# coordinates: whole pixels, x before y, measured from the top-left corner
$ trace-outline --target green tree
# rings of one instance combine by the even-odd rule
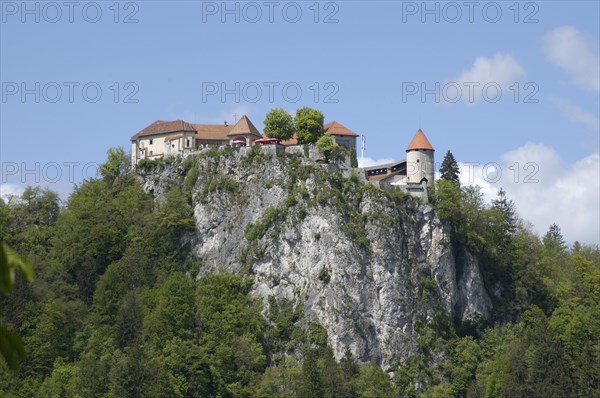
[[[0,242],[0,294],[7,294],[12,292],[17,272],[19,272],[31,283],[34,277],[32,264],[20,256],[3,242]],[[10,368],[14,369],[18,368],[18,364],[25,356],[25,350],[20,336],[9,330],[0,322],[0,354]],[[2,314],[0,306],[0,317]]]
[[[141,345],[137,343],[123,349],[125,351],[117,351],[114,356],[109,378],[109,386],[110,396],[140,398],[149,396],[166,397],[170,396],[161,391],[158,393],[153,389],[158,385],[166,386],[163,380],[156,380],[153,376],[155,373],[154,365]]]
[[[312,143],[317,142],[319,138],[323,135],[324,131],[323,125],[324,121],[324,115],[319,111],[308,107],[304,107],[297,110],[294,121],[297,130],[298,140],[299,143]]]
[[[168,378],[175,392],[182,397],[209,397],[216,396],[218,390],[216,377],[213,373],[212,369],[217,370],[212,366],[210,358],[206,350],[196,341],[183,339],[175,337],[170,340],[166,341],[162,353],[169,374]]]
[[[162,227],[173,228],[180,230],[190,229],[195,227],[195,221],[192,216],[192,209],[187,199],[180,189],[179,187],[174,187],[167,193],[165,202],[161,203],[158,214],[158,218]]]
[[[58,358],[54,364],[51,376],[47,377],[39,388],[37,397],[42,398],[50,397],[57,398],[81,398],[80,391],[78,390],[79,380],[79,369],[77,365],[73,363],[67,362],[61,358]]]
[[[316,144],[317,148],[324,156],[327,162],[334,161],[344,161],[346,156],[347,152],[344,148],[337,144],[334,137],[328,134],[323,134],[318,140]]]
[[[110,148],[107,152],[107,161],[100,166],[100,173],[110,187],[119,177],[131,170],[131,164],[130,157],[127,155],[122,147]]]
[[[349,382],[353,380],[358,376],[360,372],[360,368],[356,362],[349,348],[347,346],[344,355],[340,361],[340,366],[345,378]]]
[[[441,220],[449,222],[454,228],[456,230],[462,219],[461,192],[460,187],[451,181],[441,179],[436,182],[435,196],[432,199],[432,203],[435,207],[438,214]]]
[[[323,396],[329,398],[346,398],[354,396],[351,385],[347,381],[338,362],[334,358],[332,349],[328,347],[322,354],[318,362],[320,377],[321,375],[321,383],[323,390]]]
[[[307,348],[304,353],[302,365],[302,372],[299,397],[302,398],[306,398],[323,397],[323,389],[321,377],[318,366],[318,355],[317,350],[311,348]]]
[[[562,235],[560,227],[555,223],[550,225],[548,232],[545,235],[543,239],[544,245],[549,248],[556,248],[563,251],[566,247],[566,243]]]
[[[23,339],[27,348],[32,354],[25,362],[27,373],[34,373],[45,376],[51,373],[55,360],[59,358],[70,360],[73,356],[73,344],[76,332],[80,329],[84,312],[84,308],[81,302],[58,298],[46,301],[40,308],[40,312],[34,320],[31,328]]]
[[[517,230],[517,225],[518,219],[516,210],[515,205],[513,201],[508,199],[505,192],[501,187],[497,194],[497,199],[493,200],[492,204],[494,208],[495,208],[501,212],[503,216],[507,232],[511,236],[515,234]]]
[[[264,319],[260,313],[260,303],[251,299],[249,292],[252,285],[251,279],[225,273],[218,274],[207,274],[200,279],[196,286],[196,304],[200,333],[200,342],[207,351],[214,369],[217,387],[220,394],[249,394],[250,384],[264,369],[266,361],[262,346],[265,324]]]
[[[153,343],[156,347],[161,347],[167,342],[176,337],[183,339],[188,339],[194,336],[195,318],[195,309],[193,289],[193,285],[191,279],[180,272],[167,276],[166,280],[149,292],[152,301],[151,308],[148,309],[148,314],[144,319],[144,333],[147,339]]]
[[[355,381],[355,387],[360,398],[391,398],[395,396],[390,380],[387,374],[373,362],[370,362],[360,368],[360,375]]]
[[[24,224],[40,226],[49,226],[54,224],[58,217],[60,209],[60,199],[58,194],[47,189],[38,187],[27,187],[21,195],[21,199],[25,205],[25,210],[27,214],[23,214],[22,219],[17,221]]]
[[[358,167],[358,162],[356,148],[353,147],[350,152],[350,157],[351,167],[356,168]]]
[[[264,131],[267,137],[280,139],[281,140],[287,140],[292,138],[295,130],[294,119],[288,112],[281,108],[274,108],[269,111],[266,116],[264,122],[265,127]]]
[[[267,368],[261,378],[255,394],[256,398],[282,398],[297,397],[301,389],[300,385],[302,381],[301,366],[295,358],[287,358],[282,364]]]
[[[75,190],[69,199],[65,210],[60,214],[52,240],[51,256],[71,277],[80,290],[81,296],[89,303],[95,289],[95,284],[108,265],[122,257],[127,247],[129,239],[128,233],[138,225],[144,222],[144,218],[152,211],[152,199],[145,194],[135,180],[131,180],[130,185],[124,186],[120,191],[112,192],[104,180],[91,180],[84,183]]]
[[[5,242],[19,252],[42,257],[46,257],[50,248],[50,241],[52,233],[52,228],[58,217],[60,210],[60,199],[56,193],[39,187],[27,187],[20,197],[12,197],[8,205],[0,206],[0,224],[3,230],[2,234]]]
[[[452,153],[448,151],[445,156],[441,165],[440,171],[441,179],[448,181],[453,181],[451,182],[459,183],[460,170],[456,161]]]

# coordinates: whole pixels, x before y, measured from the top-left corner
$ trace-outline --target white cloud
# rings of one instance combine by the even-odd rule
[[[16,184],[8,183],[4,183],[6,184],[0,184],[0,197],[5,200],[10,196],[13,195],[19,196],[23,193],[24,189],[25,188],[21,186]]]
[[[582,88],[600,91],[600,54],[598,51],[598,45],[594,46],[587,37],[575,28],[566,26],[555,29],[545,35],[543,49],[548,60],[553,64],[563,69],[570,75],[572,83]]]
[[[555,107],[556,106],[561,114],[572,122],[579,123],[583,124],[592,129],[597,130],[600,128],[600,121],[597,115],[592,114],[587,112],[575,104],[567,100],[559,98],[551,98],[551,101]]]
[[[370,167],[384,164],[393,163],[395,160],[391,158],[372,159],[372,158],[367,157],[361,158],[359,155],[358,160],[358,167],[362,168],[366,167]]]
[[[457,83],[461,90],[461,99],[466,102],[477,103],[483,101],[484,87],[489,84],[492,85],[499,85],[504,93],[509,89],[508,87],[515,83],[517,79],[525,75],[526,71],[510,54],[497,53],[493,58],[487,58],[483,56],[477,57],[473,65],[470,69],[465,70],[458,76],[451,79],[445,83],[445,88],[448,84]],[[442,94],[443,100],[453,103],[454,93],[449,87],[447,96]],[[495,97],[494,88],[490,87],[487,94],[490,98]],[[471,86],[473,86],[471,94]]]
[[[496,175],[491,166],[485,169],[485,165],[471,167],[472,175],[469,179],[469,168],[463,166],[460,181],[464,184],[474,184],[482,187],[482,192],[488,201],[494,199],[499,188],[504,188],[510,198],[514,200],[519,213],[522,218],[532,223],[536,232],[541,235],[545,234],[550,224],[556,222],[561,228],[565,239],[570,242],[577,240],[592,244],[600,244],[600,155],[595,153],[571,164],[565,164],[556,151],[541,144],[529,143],[519,148],[501,155],[501,161],[497,163],[501,171],[501,178],[496,182]]]

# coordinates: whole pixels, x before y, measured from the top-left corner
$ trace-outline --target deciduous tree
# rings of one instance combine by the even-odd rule
[[[296,110],[295,122],[299,143],[312,143],[317,142],[324,132],[323,126],[324,120],[324,116],[320,111],[306,107]]]
[[[269,111],[266,116],[264,122],[265,127],[264,131],[267,137],[285,140],[291,139],[295,130],[294,119],[288,112],[281,108],[274,108]]]

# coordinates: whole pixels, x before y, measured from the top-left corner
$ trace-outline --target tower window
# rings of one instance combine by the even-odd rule
[[[150,139],[149,144],[152,145],[153,143],[153,139]]]

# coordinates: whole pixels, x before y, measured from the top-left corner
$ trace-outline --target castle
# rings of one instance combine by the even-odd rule
[[[190,152],[209,147],[229,145],[236,147],[247,147],[261,145],[273,145],[294,146],[299,144],[296,135],[290,139],[283,141],[270,139],[262,134],[258,130],[245,114],[232,126],[226,122],[222,124],[192,124],[182,120],[170,121],[158,120],[131,137],[131,156],[132,164],[136,164],[142,159],[153,159]],[[326,134],[332,135],[339,145],[349,150],[355,150],[357,134],[337,122],[333,121],[323,126]]]
[[[158,120],[131,137],[131,156],[132,164],[136,164],[143,159],[155,159],[167,156],[183,155],[210,147],[227,145],[237,148],[260,146],[267,147],[274,147],[276,154],[286,150],[295,151],[300,145],[295,134],[290,140],[271,139],[260,133],[247,116],[243,115],[234,125],[225,124],[192,124],[182,120],[170,121]],[[406,159],[398,162],[363,168],[364,176],[370,183],[382,187],[396,187],[418,197],[427,198],[427,185],[434,183],[434,148],[420,128],[406,149]],[[356,156],[356,140],[359,135],[338,122],[334,121],[323,125],[325,133],[333,136],[337,144],[345,148]]]
[[[406,149],[406,159],[398,162],[370,167],[365,168],[366,178],[372,183],[381,187],[394,186],[414,195],[427,199],[427,186],[433,184],[434,180],[434,154],[435,150],[421,129],[419,129]]]

